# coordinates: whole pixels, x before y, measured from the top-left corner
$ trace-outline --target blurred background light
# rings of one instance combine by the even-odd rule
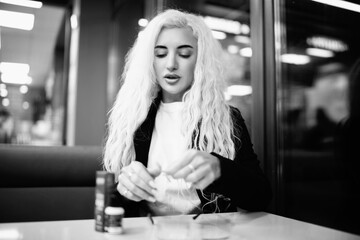
[[[22,108],[26,110],[29,109],[29,105],[30,106],[28,102],[26,101],[22,103]]]
[[[243,48],[239,50],[239,54],[244,57],[251,57],[252,55],[252,49],[250,47],[246,47],[244,48]]]
[[[213,30],[211,31],[213,36],[213,37],[219,40],[223,40],[226,39],[226,35],[225,33],[220,31]]]
[[[334,53],[332,51],[324,49],[316,48],[307,48],[306,51],[307,54],[313,56],[325,58],[329,58],[334,56]]]
[[[10,4],[21,6],[33,8],[41,8],[42,6],[42,2],[38,1],[26,0],[0,0],[0,2]]]
[[[3,73],[19,73],[28,74],[30,70],[30,68],[29,64],[22,63],[4,62],[0,62],[0,72]]]
[[[72,29],[76,29],[78,26],[78,19],[76,15],[74,13],[70,18],[70,24]]]
[[[23,13],[10,11],[0,10],[0,26],[5,27],[14,28],[24,30],[32,30],[34,25],[34,14]]]
[[[231,96],[244,96],[248,95],[252,93],[252,87],[247,85],[232,85],[228,87],[226,93],[227,94]]]
[[[3,98],[2,101],[2,105],[6,107],[10,105],[10,102],[8,98]]]
[[[234,37],[234,40],[239,43],[248,44],[250,44],[251,41],[249,37],[245,36],[242,36],[238,35]]]
[[[292,64],[297,65],[304,65],[310,62],[310,57],[306,55],[296,54],[284,54],[282,55],[281,56],[281,61],[284,63]]]
[[[0,89],[0,96],[3,97],[3,98],[8,96],[8,92],[6,88],[2,88],[4,89]]]
[[[332,6],[348,10],[358,12],[360,12],[360,5],[358,4],[353,3],[345,1],[339,0],[312,0],[312,1],[321,3]]]
[[[235,45],[229,45],[228,44],[227,51],[232,54],[237,54],[239,51],[239,47]]]
[[[217,30],[229,33],[236,34],[240,34],[242,30],[242,26],[240,22],[222,18],[211,17],[209,16],[205,16],[203,19],[210,29],[215,30]]]
[[[29,76],[25,74],[18,73],[3,73],[1,76],[1,81],[5,83],[14,84],[31,84],[32,80],[33,79]]]
[[[21,85],[19,89],[20,93],[25,94],[28,92],[28,87],[26,85],[22,85],[22,87]]]
[[[318,48],[324,49],[337,52],[343,52],[348,50],[348,45],[344,42],[340,40],[328,37],[322,36],[314,36],[306,38],[306,41],[308,45],[313,47]]]
[[[140,20],[139,18],[138,25],[142,27],[146,27],[148,23],[148,20],[144,18],[141,18]]]
[[[245,35],[251,34],[250,33],[250,27],[248,25],[244,24],[242,24],[241,27],[241,33]]]

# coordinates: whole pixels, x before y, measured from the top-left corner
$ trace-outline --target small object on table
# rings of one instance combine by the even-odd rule
[[[95,215],[94,213],[95,219],[95,230],[101,232],[105,232],[105,209],[109,204],[110,198],[113,191],[115,184],[115,180],[114,175],[115,174],[104,171],[97,171],[96,174],[95,200],[95,208],[94,206]]]
[[[119,234],[123,233],[122,218],[123,220],[124,213],[124,209],[121,207],[109,206],[105,208],[105,231],[109,233],[110,234]]]

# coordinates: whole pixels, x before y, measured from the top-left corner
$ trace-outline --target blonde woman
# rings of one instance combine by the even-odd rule
[[[123,82],[109,116],[108,135],[104,151],[104,165],[107,170],[116,174],[118,182],[117,189],[122,198],[128,216],[138,216],[150,212],[155,215],[187,214],[201,212],[213,212],[234,211],[237,207],[247,210],[264,210],[269,202],[271,193],[269,185],[260,167],[246,128],[243,118],[238,110],[227,105],[224,98],[223,90],[224,76],[221,58],[222,50],[218,42],[213,38],[210,30],[199,16],[176,10],[168,10],[155,17],[139,35],[127,57],[126,64],[122,78]]]

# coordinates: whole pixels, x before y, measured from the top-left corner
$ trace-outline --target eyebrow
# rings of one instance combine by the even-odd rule
[[[176,48],[178,49],[189,48],[193,49],[193,46],[189,45],[181,45]],[[155,46],[155,49],[167,49],[167,47],[162,45],[159,45]]]

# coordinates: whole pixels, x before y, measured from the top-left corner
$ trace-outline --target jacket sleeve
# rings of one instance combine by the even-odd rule
[[[215,153],[210,153],[219,159],[221,170],[221,176],[204,190],[210,192],[220,194],[227,198],[231,198],[231,204],[239,208],[250,211],[264,211],[271,200],[271,188],[268,180],[260,167],[259,162],[255,153],[253,147],[247,128],[239,110],[232,108],[232,116],[234,124],[236,140],[235,138],[235,159],[231,160]]]

